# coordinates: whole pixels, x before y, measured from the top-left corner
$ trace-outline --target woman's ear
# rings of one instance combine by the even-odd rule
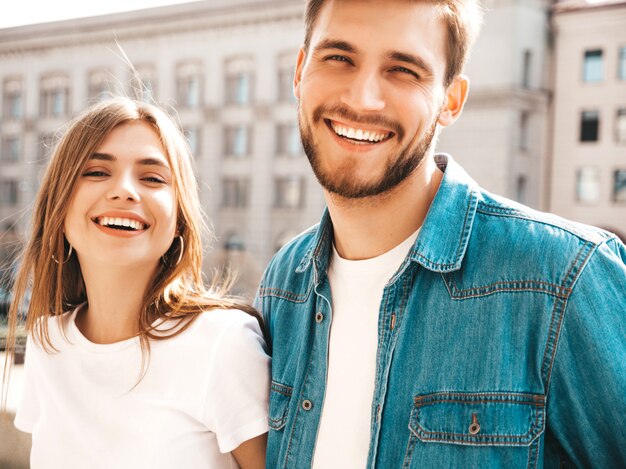
[[[442,126],[449,126],[457,120],[462,111],[468,95],[469,81],[465,75],[458,75],[446,89],[446,94],[442,109],[437,122]]]

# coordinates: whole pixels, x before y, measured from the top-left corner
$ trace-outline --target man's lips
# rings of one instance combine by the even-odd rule
[[[350,124],[330,119],[323,119],[331,131],[341,138],[356,144],[378,144],[390,139],[395,135],[394,132],[385,129],[368,127],[357,124]]]

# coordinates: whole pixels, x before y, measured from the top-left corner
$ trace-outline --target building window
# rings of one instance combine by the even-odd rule
[[[180,107],[190,109],[195,109],[201,106],[201,98],[202,94],[201,90],[202,76],[201,66],[197,63],[186,63],[178,66],[177,71],[177,102]]]
[[[91,103],[99,102],[107,98],[110,94],[108,82],[108,70],[94,70],[89,73],[88,78],[88,97]]]
[[[525,49],[523,58],[522,81],[522,86],[525,88],[530,88],[531,75],[532,57],[532,51]]]
[[[284,177],[277,177],[275,180],[275,195],[274,206],[277,208],[300,208],[303,206],[304,194],[304,180],[302,177],[294,176],[288,176]]]
[[[15,78],[13,79],[9,79],[4,82],[3,93],[3,99],[4,105],[3,113],[6,119],[18,119],[22,117],[23,113],[22,107],[23,105],[23,99],[22,80]]]
[[[527,203],[527,179],[525,175],[519,175],[516,182],[516,200],[519,202],[524,204]]]
[[[614,172],[614,179],[613,200],[622,203],[626,202],[626,169],[621,169]]]
[[[620,80],[626,80],[626,46],[622,46],[619,51],[618,76]]]
[[[201,151],[201,140],[200,136],[201,134],[200,129],[196,128],[190,128],[186,129],[184,133],[187,139],[189,146],[191,152],[194,157],[198,157]]]
[[[523,110],[520,115],[520,129],[519,148],[524,151],[528,150],[529,146],[529,112]]]
[[[599,133],[599,111],[584,111],[581,113],[580,136],[580,142],[594,142],[598,141]]]
[[[7,136],[2,139],[2,145],[0,157],[0,161],[5,162],[16,162],[20,160],[21,154],[21,141],[20,136],[16,135]]]
[[[282,123],[277,125],[277,154],[281,156],[300,156],[303,152],[298,125],[294,123],[286,124]]]
[[[621,108],[617,110],[616,123],[616,141],[619,143],[626,144],[626,108]]]
[[[293,83],[295,71],[295,63],[297,55],[297,51],[291,51],[280,54],[278,58],[278,68],[277,85],[278,83],[277,97],[279,102],[293,102],[296,100],[293,92]]]
[[[239,58],[227,61],[225,69],[227,74],[225,76],[226,104],[244,105],[253,102],[253,83],[254,79],[253,68],[254,62],[249,58]]]
[[[225,237],[224,248],[227,251],[245,251],[246,249],[245,243],[240,235],[236,232],[231,232]]]
[[[131,81],[132,93],[137,99],[147,103],[153,103],[157,101],[157,95],[158,87],[156,71],[153,65],[139,65],[134,71],[131,71],[132,75]]]
[[[248,206],[249,184],[247,178],[224,178],[222,181],[222,207],[227,208],[244,208]]]
[[[18,180],[8,179],[6,180],[0,180],[0,204],[12,206],[17,204],[18,200]]]
[[[250,130],[247,126],[241,125],[229,126],[224,129],[224,155],[228,157],[235,157],[239,158],[246,157],[250,152]]]
[[[585,203],[597,203],[600,199],[600,177],[599,170],[594,167],[586,167],[578,170],[576,184],[576,197],[577,201]]]
[[[598,82],[603,80],[603,51],[599,49],[588,50],[584,53],[583,76],[583,82]]]
[[[56,75],[43,78],[41,83],[40,100],[40,113],[41,117],[50,117],[54,118],[66,116],[69,111],[69,81],[67,77],[63,75]]]

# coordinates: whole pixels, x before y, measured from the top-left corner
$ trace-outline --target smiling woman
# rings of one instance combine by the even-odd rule
[[[95,106],[73,121],[55,149],[35,204],[32,237],[24,253],[10,311],[8,349],[12,351],[18,314],[30,289],[26,324],[29,334],[27,349],[25,392],[14,423],[19,429],[33,434],[31,468],[85,467],[97,460],[101,467],[166,468],[174,467],[217,468],[264,468],[269,362],[258,317],[252,308],[225,295],[225,289],[214,283],[210,289],[203,284],[201,232],[204,228],[190,156],[184,137],[172,120],[158,107],[120,97]],[[3,391],[8,384],[11,351],[5,365]]]

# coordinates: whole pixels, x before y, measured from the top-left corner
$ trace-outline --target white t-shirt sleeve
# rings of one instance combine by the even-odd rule
[[[222,453],[230,452],[244,442],[268,431],[268,399],[269,391],[270,359],[265,350],[265,344],[257,320],[253,317],[239,311],[227,311],[223,314],[231,314],[236,316],[223,331],[216,345],[215,354],[202,418],[209,429],[215,433],[219,448]]]
[[[22,396],[16,414],[14,422],[15,427],[21,431],[31,433],[40,415],[40,407],[35,378],[35,373],[33,363],[36,352],[35,348],[36,346],[30,337],[27,340],[25,359],[24,378]]]

